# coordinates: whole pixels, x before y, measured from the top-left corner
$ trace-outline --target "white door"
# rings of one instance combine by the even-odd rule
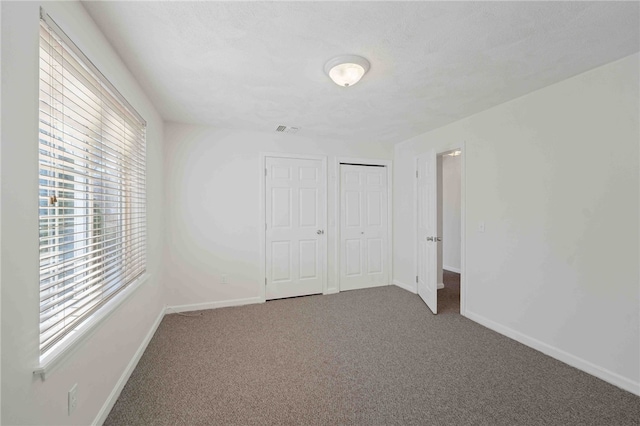
[[[387,197],[387,167],[345,165],[341,164],[340,235],[340,290],[349,290],[380,286],[389,284],[388,262]]]
[[[322,161],[306,159],[266,157],[265,215],[266,219],[266,300],[321,293],[323,292],[323,261],[325,254],[326,241],[324,229],[326,221],[326,179]]]
[[[417,257],[417,285],[418,293],[433,313],[437,314],[437,216],[436,193],[436,155],[434,150],[417,157]]]

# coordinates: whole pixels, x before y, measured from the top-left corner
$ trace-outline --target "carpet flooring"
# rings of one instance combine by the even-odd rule
[[[166,315],[104,424],[106,425],[520,425],[638,425],[640,421],[640,398],[496,333],[452,312],[432,315],[419,297],[394,286],[272,301],[263,304],[203,311],[201,316]]]
[[[460,314],[460,274],[451,271],[443,270],[443,280],[444,288],[438,290],[438,314],[449,313],[453,313]]]

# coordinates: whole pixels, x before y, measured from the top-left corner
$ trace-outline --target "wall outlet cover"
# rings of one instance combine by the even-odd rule
[[[72,387],[68,392],[68,415],[71,415],[75,410],[77,406],[77,383],[72,386]]]

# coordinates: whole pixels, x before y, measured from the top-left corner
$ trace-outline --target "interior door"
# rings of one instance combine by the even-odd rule
[[[433,313],[437,314],[437,234],[436,175],[436,155],[434,150],[417,157],[417,160],[417,263],[418,267],[417,274],[417,285],[418,293]]]
[[[266,157],[265,197],[266,237],[266,300],[273,299],[322,293],[324,276],[323,265],[326,243],[324,228],[326,221],[326,179],[322,161],[307,159]]]
[[[341,189],[340,212],[340,290],[349,290],[380,286],[389,284],[388,260],[387,183],[387,167],[350,165],[340,164],[340,185]]]

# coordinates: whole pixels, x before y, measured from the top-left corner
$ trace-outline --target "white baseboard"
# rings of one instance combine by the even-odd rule
[[[450,266],[444,266],[443,264],[443,270],[446,270],[452,272],[459,273],[460,275],[462,269],[454,267]]]
[[[327,295],[331,294],[335,294],[339,293],[339,290],[336,288],[330,288],[324,293],[323,294]]]
[[[443,289],[444,287],[444,283],[438,283],[437,286],[438,291],[439,289]]]
[[[412,293],[417,294],[417,287],[414,285],[408,285],[401,282],[397,280],[393,280],[393,284],[403,289]]]
[[[629,379],[555,347],[488,319],[482,316],[466,310],[464,316],[488,328],[545,354],[560,361],[594,376],[627,391],[640,396],[640,382],[635,382]]]
[[[265,301],[260,297],[252,297],[254,298],[235,299],[220,301],[192,304],[171,306],[167,306],[165,310],[166,314],[186,312],[221,308],[246,305],[251,304],[263,303]]]
[[[163,307],[148,332],[117,382],[114,388],[100,410],[92,424],[93,425],[102,425],[116,402],[120,394],[135,368],[160,324],[165,314],[165,310]]]

